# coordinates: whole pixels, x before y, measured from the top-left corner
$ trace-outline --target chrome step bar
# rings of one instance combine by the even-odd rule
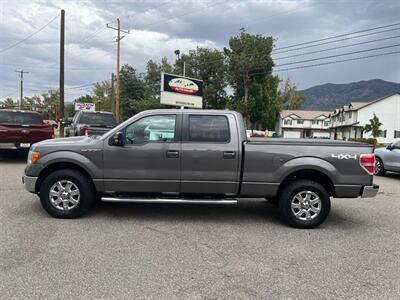
[[[238,200],[236,198],[222,199],[195,199],[173,198],[127,198],[107,197],[101,197],[101,201],[106,202],[116,202],[139,203],[179,203],[202,204],[237,204]]]

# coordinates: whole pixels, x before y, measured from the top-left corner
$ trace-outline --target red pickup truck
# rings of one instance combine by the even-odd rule
[[[30,148],[31,144],[48,139],[54,138],[54,130],[52,126],[43,122],[42,116],[37,112],[32,111],[1,109],[0,112],[0,149],[13,149]]]

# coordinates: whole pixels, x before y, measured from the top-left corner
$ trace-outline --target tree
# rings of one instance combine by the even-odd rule
[[[146,74],[144,80],[146,87],[146,93],[149,99],[159,99],[160,92],[161,78],[161,73],[173,73],[173,67],[168,61],[166,57],[163,57],[160,64],[152,60],[148,60],[146,67]]]
[[[60,100],[59,94],[59,90],[54,90],[50,89],[47,93],[43,93],[42,96],[43,100],[42,101],[42,110],[45,119],[51,119],[58,120],[58,114],[59,98]]]
[[[154,99],[149,99],[146,87],[145,81],[138,75],[133,67],[128,65],[124,65],[121,69],[120,73],[121,107],[121,114],[123,121],[143,110],[149,109],[160,108],[161,106],[158,100]]]
[[[86,95],[82,95],[77,98],[74,101],[73,99],[73,103],[94,103],[93,97],[91,95],[87,94]]]
[[[364,130],[365,133],[371,132],[372,136],[375,138],[382,136],[383,132],[380,128],[380,127],[382,124],[377,116],[374,113],[373,118],[372,117],[369,121],[370,123],[365,125],[363,130]]]
[[[66,103],[65,106],[64,114],[66,118],[71,117],[73,117],[75,113],[75,107],[74,103]]]
[[[17,104],[12,100],[14,99],[7,97],[9,98],[4,99],[2,102],[2,107],[5,108],[12,109],[10,108],[15,108]]]
[[[192,51],[188,54],[182,54],[181,58],[175,62],[174,68],[176,74],[182,74],[183,63],[184,61],[186,66],[185,71],[185,75],[191,77],[203,80],[203,107],[216,109],[219,108],[225,108],[227,99],[227,95],[225,89],[227,87],[226,76],[226,67],[224,53],[216,49],[197,47],[197,49]]]
[[[304,102],[306,98],[305,96],[298,91],[296,85],[291,81],[290,77],[289,77],[282,81],[281,82],[280,87],[278,93],[278,99],[282,110],[294,110],[299,108]]]
[[[109,81],[100,81],[102,82],[97,82],[91,92],[91,96],[92,100],[96,105],[96,109],[98,110],[107,111],[111,111],[111,101],[110,97],[111,89],[111,82]]]
[[[271,55],[274,39],[271,37],[267,37],[260,35],[251,35],[241,28],[239,36],[230,37],[229,44],[229,48],[224,48],[228,64],[228,77],[230,84],[234,90],[233,105],[241,111],[251,127],[257,124],[265,124],[270,128],[274,127],[276,117],[279,110],[279,105],[276,100],[277,94],[276,92],[279,81],[277,77],[272,75],[272,69],[274,65]],[[274,119],[264,119],[272,116]]]

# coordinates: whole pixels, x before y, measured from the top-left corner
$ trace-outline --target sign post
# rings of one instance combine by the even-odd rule
[[[203,82],[200,80],[183,76],[175,75],[174,74],[162,73],[161,82],[161,90],[160,103],[163,104],[181,107],[202,108],[203,86]]]

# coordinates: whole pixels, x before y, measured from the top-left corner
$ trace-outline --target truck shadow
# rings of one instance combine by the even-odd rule
[[[16,150],[0,149],[0,165],[1,163],[18,162],[26,162],[28,153],[30,151],[26,150]]]
[[[385,177],[396,179],[399,179],[400,181],[400,173],[391,172],[387,172],[385,175]]]
[[[95,205],[89,214],[89,217],[111,217],[120,220],[127,218],[144,221],[161,221],[181,222],[179,221],[203,222],[207,223],[211,221],[216,222],[230,223],[257,222],[265,222],[278,224],[282,224],[277,207],[269,203],[265,200],[247,200],[236,205],[190,204],[159,204],[137,203],[112,203],[100,202]]]
[[[100,202],[96,204],[86,217],[90,218],[103,219],[125,222],[128,219],[148,223],[162,221],[174,223],[184,222],[201,223],[207,224],[212,223],[220,223],[236,225],[257,225],[257,224],[288,227],[283,221],[279,213],[277,206],[272,204],[265,200],[260,199],[242,200],[238,205],[185,204],[157,204],[135,203],[112,203]],[[320,228],[329,229],[351,230],[357,227],[369,226],[363,223],[359,220],[353,220],[347,216],[343,216],[340,211],[333,208],[329,217]]]

